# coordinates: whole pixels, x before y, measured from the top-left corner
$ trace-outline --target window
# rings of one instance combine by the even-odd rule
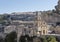
[[[45,30],[43,30],[43,34],[45,34]]]

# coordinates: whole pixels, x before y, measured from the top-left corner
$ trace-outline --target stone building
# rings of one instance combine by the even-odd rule
[[[5,26],[4,31],[4,33],[8,34],[9,33],[13,31],[15,31],[16,26],[12,25],[8,25],[10,26]]]
[[[42,21],[41,14],[39,11],[37,14],[37,21],[36,19],[37,23],[36,21],[37,27],[37,34],[40,35],[47,35],[48,33],[49,28],[47,24],[43,19]]]
[[[60,34],[60,25],[56,26],[56,27],[51,30],[53,30],[55,34]]]
[[[18,35],[18,37],[22,35],[37,36],[37,35],[47,35],[48,34],[48,25],[46,24],[46,22],[41,19],[41,12],[40,11],[39,12],[37,11],[37,12],[33,12],[29,14],[29,13],[24,13],[24,14],[14,14],[14,15],[10,15],[10,18],[9,18],[11,22],[11,24],[8,26],[5,27],[5,31],[4,31],[5,33],[9,33],[13,31],[16,31]],[[10,18],[11,18],[11,19]]]

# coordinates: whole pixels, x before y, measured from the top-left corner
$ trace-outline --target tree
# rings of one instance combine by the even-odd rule
[[[33,37],[29,37],[29,35],[23,35],[25,36],[21,35],[19,39],[19,42],[33,42]]]
[[[29,35],[24,35],[26,36],[21,36],[19,40],[19,42],[28,42],[30,39]]]
[[[16,42],[17,41],[16,37],[17,39],[17,35],[16,32],[12,32],[8,34],[5,39],[5,42]]]
[[[2,37],[0,37],[0,42],[4,42],[4,41]]]
[[[48,42],[58,42],[54,36],[50,36],[47,38]]]
[[[33,42],[42,42],[40,38],[36,37],[34,39],[33,37]]]
[[[47,42],[47,40],[45,36],[43,36],[42,39],[43,42]]]
[[[26,41],[24,36],[21,36],[19,40],[19,42],[26,42]]]

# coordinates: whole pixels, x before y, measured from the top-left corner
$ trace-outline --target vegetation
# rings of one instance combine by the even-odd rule
[[[25,36],[22,35],[22,36],[20,36],[19,42],[60,42],[57,40],[58,38],[56,39],[56,37],[55,36],[29,37],[28,35],[25,35]],[[16,38],[17,38],[16,32],[11,32],[11,33],[9,33],[6,37],[5,40],[3,38],[0,38],[0,42],[17,42],[17,39]],[[60,37],[59,38],[60,38]],[[60,39],[59,39],[60,40]]]
[[[42,42],[59,42],[57,41],[55,36],[47,36],[49,37],[46,36],[44,37],[42,37]]]
[[[53,36],[43,36],[44,37],[38,38],[38,37],[32,37],[32,38],[29,37],[28,39],[28,36],[22,36],[20,37],[20,40],[19,40],[20,42],[59,42],[56,40],[56,37]],[[27,41],[26,41],[26,38],[27,38]],[[29,39],[30,38],[30,39]],[[30,40],[31,39],[31,40]]]
[[[9,19],[9,15],[0,15],[0,24],[5,25],[9,25],[10,23]]]
[[[16,32],[12,32],[8,34],[5,39],[5,42],[17,42],[16,37],[17,39],[17,35]]]
[[[27,35],[23,36],[21,36],[19,40],[19,42],[27,42],[31,41],[32,42],[32,38]]]
[[[45,36],[42,37],[42,42],[48,42]]]
[[[0,42],[4,42],[3,38],[0,37]]]
[[[49,41],[47,42],[59,42],[55,39],[57,38],[53,36],[49,36],[47,40]]]
[[[4,23],[3,15],[0,15],[0,23]]]

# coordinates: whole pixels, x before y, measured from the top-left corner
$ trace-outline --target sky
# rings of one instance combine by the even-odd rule
[[[19,12],[23,12],[36,11],[43,11],[50,10],[54,9],[54,6],[57,5],[58,0],[0,0],[0,13],[6,13]]]

